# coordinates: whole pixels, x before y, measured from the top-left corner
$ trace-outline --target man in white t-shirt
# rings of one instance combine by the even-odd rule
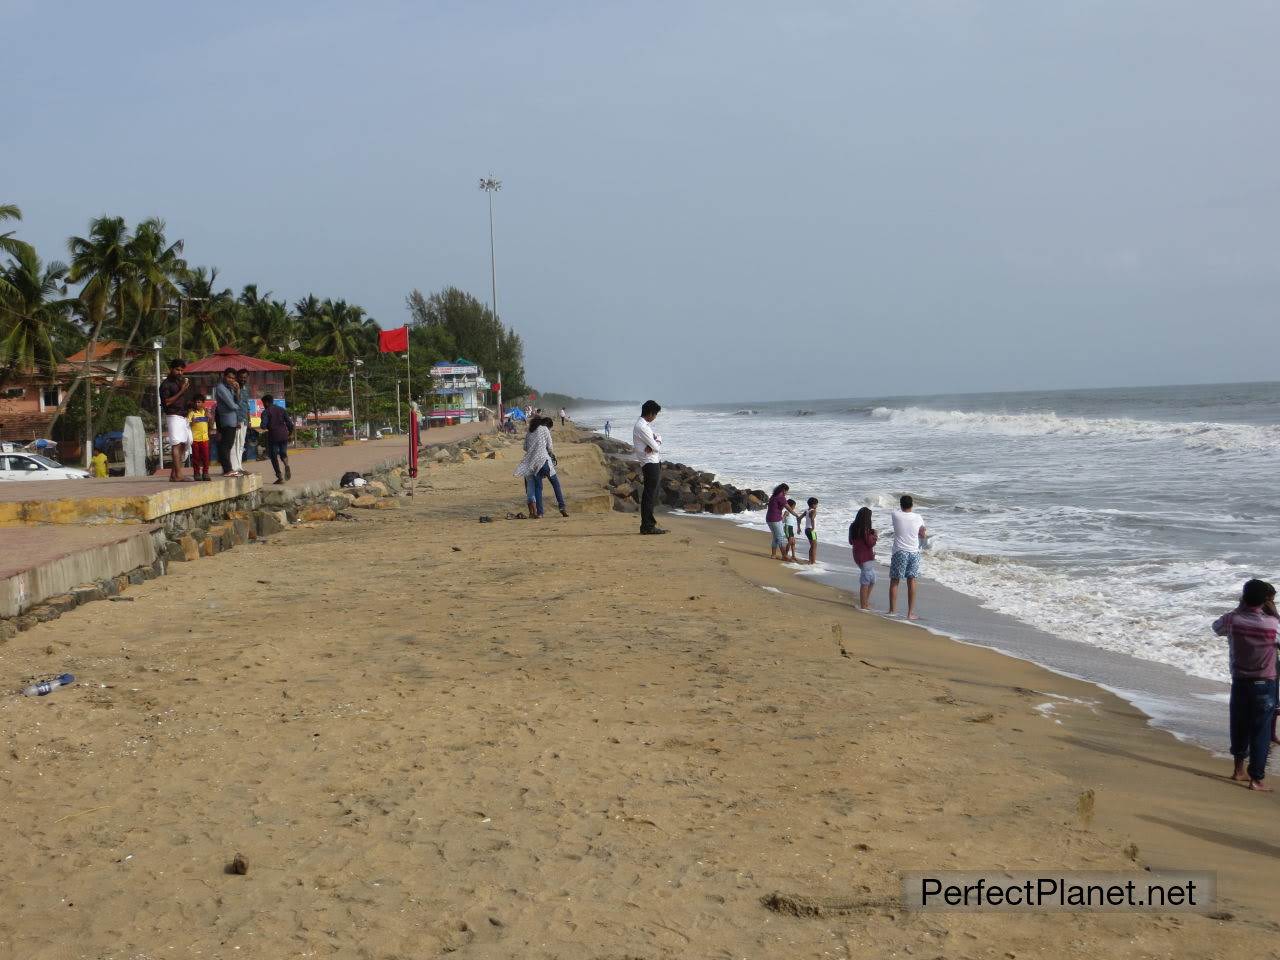
[[[643,488],[641,499],[641,534],[650,535],[666,534],[666,530],[657,526],[654,514],[661,472],[662,452],[662,439],[651,426],[662,408],[656,401],[649,400],[643,404],[641,414],[633,428],[633,451],[636,459],[641,465]]]
[[[908,620],[918,620],[915,610],[916,598],[916,580],[919,574],[920,558],[920,540],[928,536],[921,516],[913,512],[913,498],[904,494],[900,500],[901,509],[891,513],[894,538],[890,567],[889,612],[892,616],[896,611],[897,592],[900,580],[906,578],[908,586]]]

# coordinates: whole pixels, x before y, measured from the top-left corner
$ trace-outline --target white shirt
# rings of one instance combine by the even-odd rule
[[[633,429],[633,452],[638,462],[656,464],[661,463],[661,438],[652,430],[652,425],[641,416],[636,422]],[[651,452],[646,452],[647,446]]]
[[[901,510],[893,510],[892,515],[892,523],[894,534],[893,550],[914,553],[920,553],[919,532],[924,526],[924,520],[920,515],[914,512],[905,512]]]

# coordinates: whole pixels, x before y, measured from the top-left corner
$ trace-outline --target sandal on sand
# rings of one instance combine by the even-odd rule
[[[527,519],[524,513],[512,513],[508,512],[506,516],[506,520],[520,520]]]

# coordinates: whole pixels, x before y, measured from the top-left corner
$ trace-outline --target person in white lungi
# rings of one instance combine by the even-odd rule
[[[183,482],[182,468],[191,440],[191,435],[187,412],[191,381],[185,376],[185,361],[175,358],[170,362],[168,375],[159,387],[159,395],[165,415],[166,430],[171,446],[171,466],[169,476],[171,482]]]
[[[247,369],[241,369],[236,372],[238,410],[237,425],[231,453],[231,464],[233,472],[240,475],[245,475],[243,468],[243,455],[252,406],[252,400],[250,395]]]

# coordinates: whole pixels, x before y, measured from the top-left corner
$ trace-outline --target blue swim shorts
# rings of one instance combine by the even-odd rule
[[[890,576],[892,580],[899,580],[904,579],[913,580],[919,576],[920,556],[918,552],[894,551],[891,558],[890,569]]]
[[[874,560],[870,560],[859,564],[860,574],[859,581],[861,586],[873,586],[876,582],[876,565]]]

